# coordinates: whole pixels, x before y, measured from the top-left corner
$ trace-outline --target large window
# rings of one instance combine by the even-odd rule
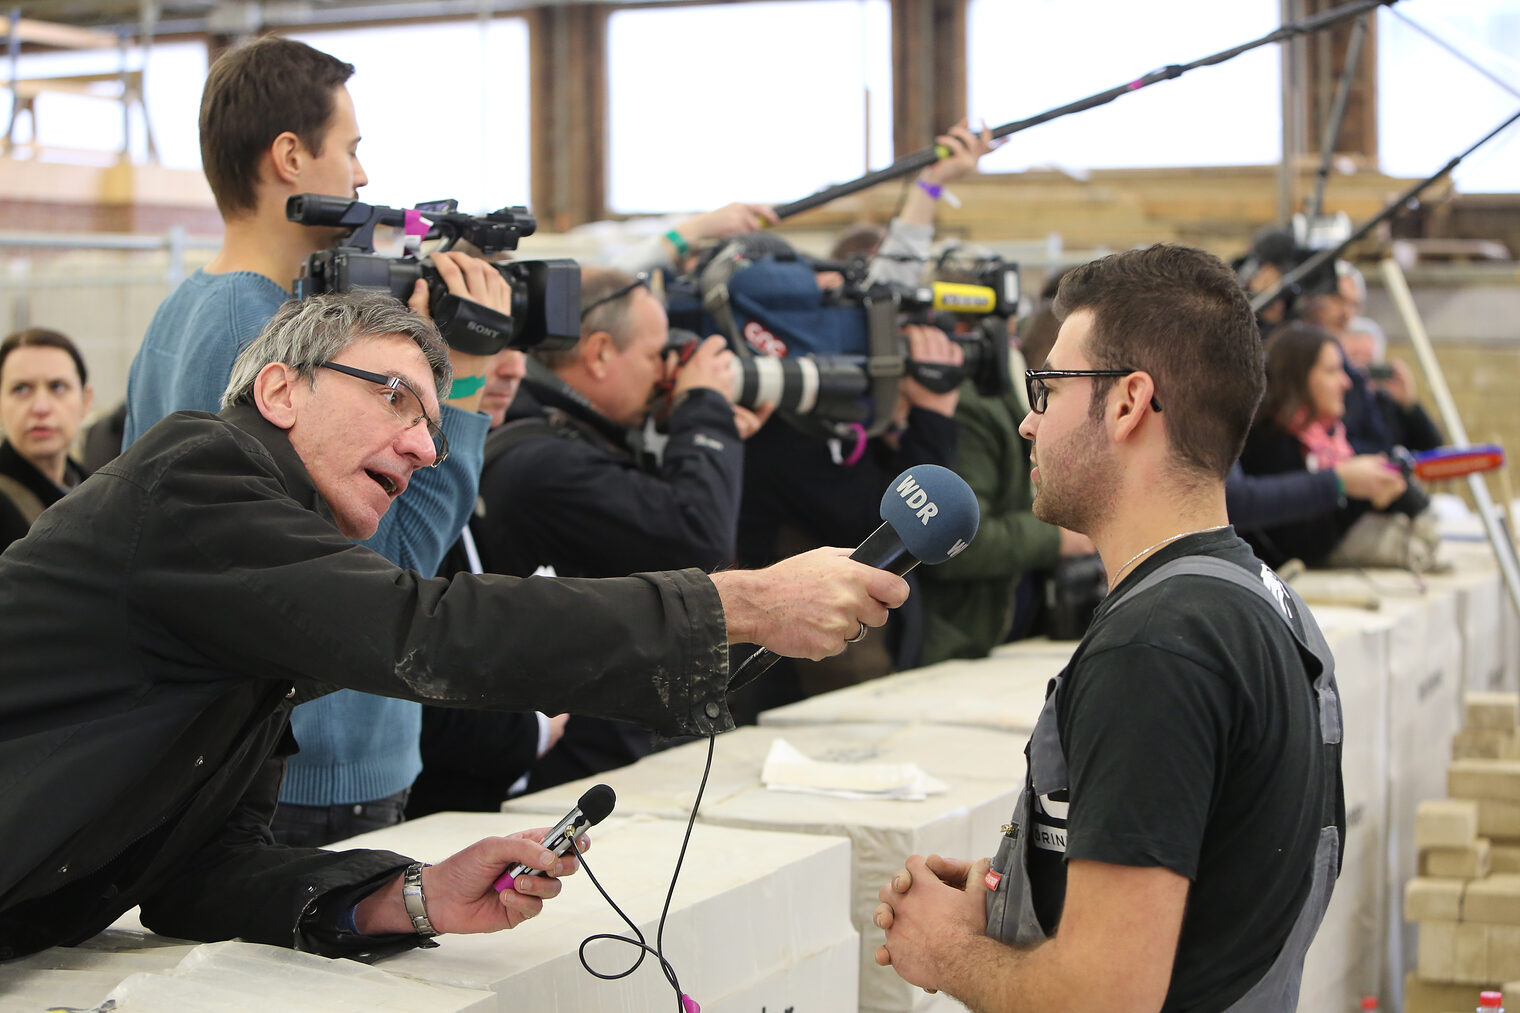
[[[1185,63],[1266,34],[1279,25],[1279,0],[1169,0],[1165,5],[1124,0],[972,0],[968,15],[969,106],[973,118],[993,126],[1027,117],[1137,78],[1164,65]],[[1266,164],[1281,160],[1280,52],[1276,46],[1264,46],[1217,66],[1195,69],[1182,77],[1124,95],[1109,104],[1014,134],[1003,148],[982,161],[983,171],[1014,171],[1040,165],[1079,170],[1094,168]]]
[[[144,102],[162,164],[175,168],[199,168],[198,103],[207,68],[206,48],[201,42],[170,42],[151,45],[146,61],[140,48],[128,49],[125,68],[144,71]],[[15,140],[47,149],[65,149],[72,153],[98,153],[102,161],[113,160],[123,147],[124,126],[121,103],[100,98],[46,91],[35,98],[35,126],[23,119]],[[122,70],[122,55],[111,50],[30,53],[19,57],[19,74],[22,79],[112,73]],[[141,162],[146,156],[146,139],[141,108],[131,109],[131,156]],[[10,90],[0,87],[0,116],[10,118]],[[0,58],[0,65],[8,66],[9,60]]]
[[[1388,11],[1380,12],[1378,31],[1379,146],[1382,171],[1398,176],[1419,177],[1430,175],[1520,108],[1520,7],[1512,0],[1467,0],[1457,5],[1445,0],[1408,0],[1397,7],[1403,19]],[[1520,125],[1515,125],[1468,157],[1454,172],[1456,184],[1462,192],[1520,192]],[[1413,21],[1507,84],[1508,90],[1410,25]]]
[[[830,183],[850,179],[892,161],[890,15],[887,0],[776,2],[618,11],[610,17],[608,47],[610,206],[620,212],[703,210],[735,200],[779,202],[800,198]]]
[[[529,159],[528,32],[521,18],[500,18],[482,22],[478,20],[286,34],[355,65],[355,76],[348,82],[363,139],[358,154],[370,182],[360,197],[371,203],[405,206],[450,197],[458,199],[462,211],[481,212],[507,205],[529,203]]]

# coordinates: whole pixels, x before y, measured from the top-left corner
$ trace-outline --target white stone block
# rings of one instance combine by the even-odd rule
[[[777,979],[855,935],[848,920],[849,844],[836,837],[758,832],[697,823],[664,933],[665,951],[685,990],[707,1009],[730,994]],[[545,905],[543,913],[512,930],[488,935],[445,935],[435,950],[409,952],[383,962],[384,969],[428,980],[498,992],[501,1010],[540,1009],[600,1013],[662,1013],[674,1004],[673,994],[652,957],[627,979],[601,982],[582,969],[577,953],[583,938],[602,932],[629,932],[582,871],[567,879],[562,894]],[[591,832],[590,868],[654,946],[658,920],[685,825],[675,820],[614,814]],[[554,822],[524,814],[440,813],[346,841],[340,846],[384,848],[435,862],[481,838]],[[799,1009],[819,1009],[849,986],[844,979],[819,982],[827,960],[793,982],[797,990],[817,981],[818,996],[796,993],[789,1001]],[[616,971],[631,965],[638,954],[631,946],[601,941],[588,948],[588,958],[602,971]]]

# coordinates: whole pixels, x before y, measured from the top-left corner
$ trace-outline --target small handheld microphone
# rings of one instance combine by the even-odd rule
[[[975,494],[962,478],[949,469],[935,465],[920,465],[904,471],[892,482],[882,496],[880,512],[884,522],[864,540],[848,558],[903,576],[921,563],[935,565],[948,561],[970,545],[979,525],[979,508]],[[780,656],[762,647],[743,662],[730,681],[729,693],[743,687],[773,666]]]
[[[597,784],[582,794],[574,808],[546,834],[541,846],[557,855],[563,855],[570,850],[572,841],[591,827],[601,822],[612,810],[616,800],[614,791],[607,784]],[[544,872],[522,863],[514,863],[492,884],[497,893],[513,888],[517,877],[525,875],[544,876]]]

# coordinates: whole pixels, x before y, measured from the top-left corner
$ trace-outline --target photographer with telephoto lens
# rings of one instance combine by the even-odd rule
[[[699,342],[680,366],[667,350],[669,328],[664,309],[644,279],[606,268],[585,268],[583,274],[579,341],[570,349],[538,348],[531,352],[522,386],[488,441],[478,511],[470,526],[485,572],[526,576],[546,569],[561,577],[611,577],[692,566],[710,572],[733,563],[745,438],[756,431],[770,412],[762,406],[755,413],[732,403],[734,357],[720,336]],[[535,790],[630,763],[653,748],[649,732],[626,723],[577,715],[565,727],[564,738],[531,766],[527,790]],[[485,765],[470,765],[458,746],[425,745],[424,771],[445,762],[453,773],[449,790],[456,793],[462,776],[483,784],[476,804],[495,809],[502,780]],[[658,389],[666,391],[671,407],[663,423],[668,435],[658,459],[638,440]],[[493,723],[498,716],[483,713],[463,720]],[[456,730],[462,717],[450,715]]]

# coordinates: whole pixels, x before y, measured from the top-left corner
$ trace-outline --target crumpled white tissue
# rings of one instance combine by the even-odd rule
[[[848,799],[923,801],[929,795],[947,792],[950,786],[926,773],[915,763],[847,763],[812,760],[783,739],[777,738],[772,743],[761,772],[762,781],[769,790],[798,792]]]

